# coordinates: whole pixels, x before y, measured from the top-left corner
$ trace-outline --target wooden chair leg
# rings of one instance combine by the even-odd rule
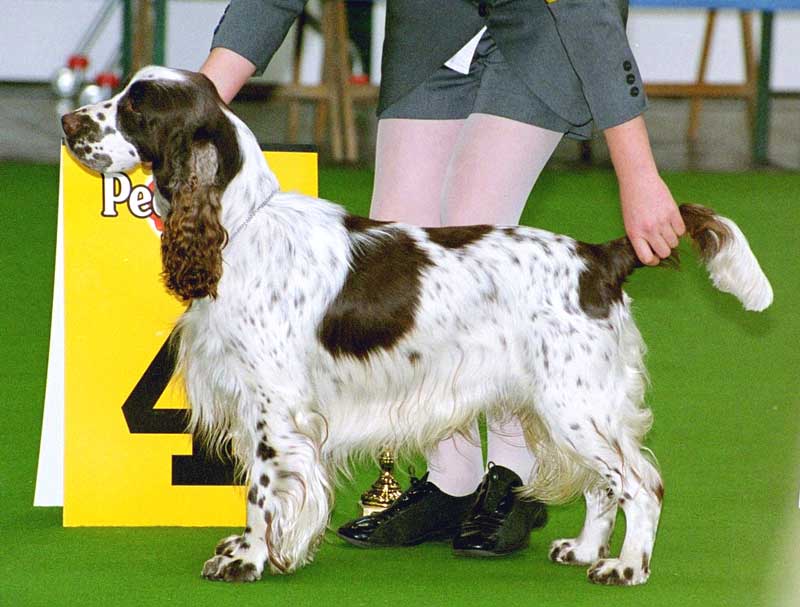
[[[328,98],[325,110],[318,111],[318,120],[321,116],[320,112],[325,112],[328,118],[331,146],[331,151],[333,159],[338,162],[342,161],[344,155],[343,150],[340,95],[340,88],[337,82],[337,74],[339,70],[337,66],[337,24],[336,1],[327,0],[322,3],[323,12],[322,17],[322,31],[324,43],[324,55],[323,82],[328,90]]]
[[[717,15],[717,9],[712,9],[708,11],[706,22],[706,26],[704,34],[701,58],[696,81],[697,86],[705,83],[710,52]],[[702,98],[698,96],[693,96],[690,103],[689,120],[687,134],[687,138],[691,141],[696,141],[698,137],[701,107],[702,109]]]
[[[355,118],[353,98],[350,91],[351,66],[349,52],[349,34],[346,9],[344,0],[333,0],[336,17],[336,37],[337,41],[336,82],[339,93],[341,105],[342,126],[344,130],[345,157],[348,162],[356,162],[358,158],[358,139]]]
[[[299,128],[299,117],[300,103],[296,100],[290,100],[288,104],[287,113],[287,141],[290,143],[297,143]]]
[[[742,33],[746,85],[747,91],[748,132],[752,133],[754,128],[756,111],[757,73],[757,65],[754,51],[752,13],[744,11],[740,11],[740,17]]]
[[[304,32],[306,22],[305,15],[305,11],[303,11],[298,19],[297,26],[297,32],[293,52],[292,83],[296,88],[300,83],[300,74]],[[299,125],[300,119],[300,101],[296,98],[290,98],[287,110],[287,140],[291,143],[296,143],[298,138]]]
[[[314,140],[317,145],[324,140],[327,128],[329,118],[328,105],[328,100],[320,100],[315,105],[315,109],[314,114],[315,118],[314,125]]]

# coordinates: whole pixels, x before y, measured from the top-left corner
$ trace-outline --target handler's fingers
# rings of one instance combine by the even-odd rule
[[[631,243],[640,261],[644,264],[650,266],[658,265],[659,261],[658,257],[654,255],[647,241],[641,237],[631,238]]]
[[[650,247],[660,259],[657,262],[668,257],[671,253],[672,249],[664,237],[659,234],[654,234],[648,238],[648,243]]]
[[[675,234],[679,237],[683,235],[686,231],[685,225],[682,217],[679,212],[675,212],[671,218],[670,224]]]
[[[664,240],[671,250],[677,247],[679,243],[679,237],[671,227],[667,227],[661,231],[661,235]]]

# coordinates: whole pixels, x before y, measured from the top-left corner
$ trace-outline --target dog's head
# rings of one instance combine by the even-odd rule
[[[163,274],[167,288],[185,300],[216,295],[216,287],[222,272],[221,254],[227,235],[221,223],[221,198],[226,187],[241,169],[242,159],[235,129],[212,83],[204,75],[158,67],[147,67],[138,72],[124,90],[109,100],[80,108],[61,117],[67,146],[75,158],[86,167],[99,172],[125,172],[143,163],[152,165],[156,189],[156,207],[164,222],[162,241]]]

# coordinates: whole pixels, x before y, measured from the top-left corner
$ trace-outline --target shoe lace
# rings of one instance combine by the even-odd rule
[[[400,494],[400,496],[386,509],[380,512],[371,515],[381,520],[389,517],[397,507],[404,506],[417,500],[419,496],[427,492],[425,476],[421,479],[415,476],[415,471],[413,466],[409,466],[408,472],[410,480],[410,485],[408,489]]]
[[[501,493],[496,485],[490,482],[493,463],[489,464],[489,474],[479,488],[473,509],[468,518],[463,524],[462,529],[466,531],[479,531],[484,534],[498,531],[505,520],[513,504],[513,494],[508,489]]]

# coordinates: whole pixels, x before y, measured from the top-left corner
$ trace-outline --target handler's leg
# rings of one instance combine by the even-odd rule
[[[561,133],[502,117],[474,112],[467,119],[448,167],[444,190],[442,221],[446,225],[495,224],[516,225],[533,186],[562,137]],[[515,489],[528,482],[535,460],[526,445],[521,426],[516,419],[490,419],[487,432],[488,460],[494,464],[482,482],[477,501],[463,523],[461,531],[453,542],[455,553],[466,556],[492,556],[511,553],[528,545],[530,531],[545,524],[547,516],[543,503],[519,500]],[[505,504],[502,517],[496,516],[499,503]]]
[[[495,224],[516,225],[532,189],[542,170],[564,134],[503,117],[473,112],[467,119],[456,143],[447,171],[443,192],[443,225]],[[488,432],[488,460],[514,471],[525,484],[535,461],[526,447],[521,427],[517,420],[507,420],[502,424],[490,418]]]
[[[457,120],[381,119],[378,124],[374,186],[370,214],[373,219],[402,222],[427,227],[436,227],[440,225],[442,192],[447,168],[464,121]]]
[[[470,431],[471,439],[458,435],[442,441],[428,457],[429,474],[425,482],[417,482],[388,510],[348,522],[338,530],[339,536],[353,544],[364,547],[409,545],[432,539],[449,539],[457,532],[462,519],[474,500],[474,492],[483,474],[483,458],[476,424]],[[429,227],[440,227],[442,193],[447,169],[464,120],[381,119],[378,125],[375,180],[370,217],[380,220],[397,221]]]
[[[443,192],[442,225],[496,224],[516,225],[532,189],[542,170],[564,134],[506,118],[486,114],[474,113],[465,121],[448,166]]]
[[[468,117],[461,131],[448,167],[443,192],[443,225],[495,224],[516,225],[535,182],[564,134],[507,118],[474,112]],[[516,420],[507,420],[502,424],[490,418],[488,432],[488,459],[513,471],[526,483],[534,462],[532,454],[526,449],[521,427]]]
[[[375,181],[370,216],[374,219],[396,221],[428,227],[440,227],[443,195],[446,175],[466,120],[434,120],[384,119],[379,121],[376,148]],[[475,426],[469,438],[458,435],[445,440],[428,456],[429,472],[428,480],[448,495],[463,496],[474,492],[483,474],[483,462],[479,436]]]

